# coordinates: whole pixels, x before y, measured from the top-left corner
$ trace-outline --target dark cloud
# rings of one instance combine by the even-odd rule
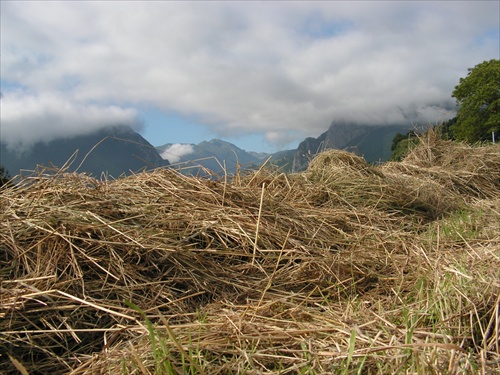
[[[16,120],[16,128],[26,129],[36,122],[47,127],[46,132],[30,133],[25,141],[11,124],[6,134],[17,142],[31,142],[35,136],[46,137],[61,131],[75,133],[80,126],[92,127],[96,120],[116,118],[134,123],[135,114],[128,107],[140,102],[164,110],[193,115],[212,129],[222,134],[262,133],[264,138],[277,145],[288,142],[291,134],[318,135],[335,119],[377,124],[391,124],[411,121],[428,123],[442,120],[453,116],[452,90],[469,68],[487,59],[498,58],[498,34],[490,31],[499,29],[499,3],[483,1],[381,2],[347,2],[56,2],[2,3],[1,61],[3,78],[28,88],[40,96],[16,97],[18,102],[49,101],[51,111],[34,110]],[[68,121],[87,116],[87,105],[97,114],[87,121]],[[47,99],[46,92],[59,92],[58,96]],[[68,109],[75,110],[78,116],[69,115]]]

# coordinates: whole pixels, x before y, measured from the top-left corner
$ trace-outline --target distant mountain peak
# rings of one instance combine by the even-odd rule
[[[260,164],[260,159],[256,156],[244,150],[229,142],[219,139],[214,138],[209,141],[202,141],[197,145],[193,145],[193,152],[188,154],[182,155],[176,160],[176,164],[182,165],[182,171],[189,174],[198,174],[201,166],[202,167],[216,173],[234,173],[242,166],[251,166]],[[162,156],[168,148],[170,144],[155,147]],[[186,169],[185,165],[192,167]]]
[[[78,172],[85,172],[97,177],[104,173],[115,178],[125,174],[129,174],[144,169],[149,169],[169,165],[167,161],[162,160],[154,147],[139,134],[127,125],[118,125],[111,127],[104,128],[89,134],[66,138],[55,139],[51,141],[36,143],[30,151],[20,154],[12,151],[5,144],[0,142],[0,163],[6,167],[12,174],[18,174],[22,170],[33,171],[38,165],[62,167],[77,150],[75,159],[67,171],[72,172],[79,166]]]
[[[231,147],[237,149],[239,149],[239,147],[229,142],[219,139],[214,138],[207,142],[208,141],[203,141],[198,144],[200,146],[203,144],[208,144],[216,146],[220,146]]]
[[[193,152],[180,158],[178,163],[186,163],[193,167],[193,171],[188,172],[199,171],[199,166],[215,172],[220,172],[222,167],[226,168],[225,172],[233,173],[237,168],[259,166],[270,156],[272,164],[280,168],[285,172],[299,172],[305,170],[316,154],[329,149],[347,150],[365,158],[366,162],[373,163],[386,161],[390,158],[392,140],[397,133],[405,133],[410,129],[410,125],[389,125],[385,126],[377,125],[352,123],[344,121],[333,121],[326,132],[316,138],[310,137],[303,140],[295,150],[286,150],[271,154],[252,152],[248,152],[229,142],[216,138],[193,145]],[[158,152],[162,154],[170,144],[157,147]]]
[[[291,150],[274,154],[271,161],[288,172],[299,172],[305,170],[314,156],[318,153],[328,149],[333,149],[346,150],[357,154],[365,158],[366,161],[372,163],[382,161],[387,161],[390,157],[392,140],[397,133],[406,133],[409,129],[408,125],[381,126],[377,125],[351,123],[343,121],[333,121],[328,130],[319,136],[318,138],[310,137],[301,142],[296,150]]]

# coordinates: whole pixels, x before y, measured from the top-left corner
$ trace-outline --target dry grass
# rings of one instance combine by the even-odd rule
[[[0,191],[0,367],[5,373],[100,374],[196,373],[213,374],[375,374],[398,373],[429,374],[489,374],[500,370],[500,232],[499,195],[500,147],[492,146],[475,148],[427,137],[403,162],[374,167],[355,155],[333,150],[319,155],[304,174],[284,175],[264,169],[226,182],[187,177],[168,169],[139,174],[115,181],[101,181],[82,175],[44,171]]]
[[[464,144],[441,140],[432,130],[423,135],[419,146],[410,151],[402,163],[387,163],[383,169],[389,171],[435,181],[451,192],[459,194],[466,199],[470,197],[479,198],[493,198],[498,197],[498,191],[500,184],[500,153],[498,144],[479,147],[474,147]]]

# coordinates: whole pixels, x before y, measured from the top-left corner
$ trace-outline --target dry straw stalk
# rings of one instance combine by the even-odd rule
[[[112,181],[95,179],[84,175],[44,170],[0,191],[0,368],[7,373],[97,374],[106,373],[200,373],[209,374],[384,373],[455,374],[494,373],[500,369],[499,335],[500,245],[499,227],[500,155],[499,146],[471,147],[428,137],[403,162],[374,167],[361,158],[342,151],[328,151],[316,157],[304,174],[286,175],[267,168],[223,182],[187,176],[167,168]]]

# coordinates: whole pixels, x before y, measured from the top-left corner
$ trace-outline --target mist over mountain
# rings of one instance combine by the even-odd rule
[[[262,153],[248,152],[231,143],[218,139],[211,139],[213,140],[200,142],[199,144],[171,144],[171,143],[156,147],[156,149],[162,158],[166,159],[175,167],[180,169],[185,174],[204,175],[203,169],[207,169],[217,174],[229,173],[234,174],[238,168],[244,169],[254,167],[261,164],[262,158],[269,154]]]
[[[28,149],[20,150],[10,147],[6,143],[0,142],[0,164],[6,168],[12,177],[22,172],[23,175],[30,174],[38,165],[62,167],[69,163],[67,171],[71,172],[75,171],[88,173],[95,177],[99,177],[103,173],[113,178],[147,169],[151,169],[168,165],[167,161],[163,160],[152,145],[139,134],[126,125],[121,125],[102,129],[86,135],[81,135],[70,138],[61,138],[45,142],[36,142]]]

